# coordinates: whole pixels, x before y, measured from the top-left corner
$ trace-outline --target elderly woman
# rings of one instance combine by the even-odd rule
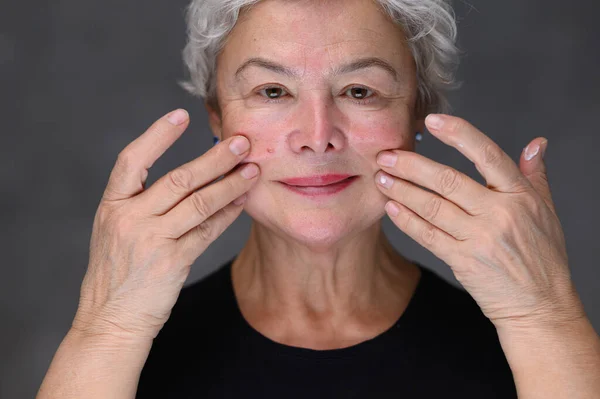
[[[348,0],[344,1],[222,0],[193,0],[188,12],[189,40],[184,56],[192,78],[184,87],[205,99],[212,130],[220,142],[202,156],[168,173],[150,187],[144,187],[149,168],[181,136],[190,121],[184,109],[166,114],[120,153],[94,220],[88,270],[82,285],[80,302],[72,327],[60,346],[38,393],[38,398],[382,398],[540,398],[600,398],[600,343],[571,281],[564,237],[552,200],[542,157],[548,141],[539,136],[527,145],[517,166],[491,139],[464,120],[444,114],[446,106],[442,91],[452,85],[456,63],[455,24],[449,5],[441,0]],[[194,261],[244,210],[254,219],[249,238],[240,253],[208,277],[182,289]],[[467,292],[450,285],[438,275],[399,254],[381,231],[381,218],[387,214],[398,228],[445,262]],[[426,126],[433,136],[470,158],[488,184],[484,187],[460,172],[415,153],[415,142]]]

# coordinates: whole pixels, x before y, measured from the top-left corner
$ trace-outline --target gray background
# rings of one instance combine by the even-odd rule
[[[4,258],[0,283],[0,398],[33,398],[57,348],[69,328],[78,304],[79,288],[87,266],[89,241],[94,214],[118,152],[143,132],[153,121],[174,108],[185,107],[192,117],[189,129],[151,169],[148,184],[177,166],[204,153],[212,144],[203,104],[183,91],[175,82],[185,76],[180,54],[185,42],[184,0],[145,2],[128,1],[36,0],[2,5],[0,15],[0,95],[2,119],[0,222]],[[594,1],[530,0],[482,1],[456,4],[460,46],[465,52],[458,75],[464,86],[451,96],[455,114],[466,118],[495,140],[516,161],[523,147],[537,135],[549,138],[547,161],[555,201],[566,235],[573,278],[596,330],[600,330],[600,295],[596,290],[600,275],[596,253],[600,218],[597,199],[600,170],[598,123],[600,82],[599,24],[600,3]],[[187,282],[198,280],[240,250],[250,223],[245,213],[197,261]],[[457,284],[448,266],[403,234],[386,217],[385,228],[399,250]],[[471,162],[427,133],[417,151],[439,162],[448,164],[482,181]]]

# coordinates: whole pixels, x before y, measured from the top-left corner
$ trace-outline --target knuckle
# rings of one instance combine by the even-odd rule
[[[442,203],[442,199],[436,196],[431,199],[424,204],[423,214],[423,218],[429,221],[433,221],[437,219],[439,215]]]
[[[213,238],[214,231],[214,227],[212,223],[209,221],[204,221],[204,222],[198,225],[195,230],[197,236],[200,240],[205,241],[211,241]]]
[[[426,226],[421,230],[420,237],[421,241],[427,246],[432,246],[435,241],[436,231],[435,233],[435,228],[431,226]]]
[[[193,179],[192,172],[186,168],[181,167],[168,172],[168,180],[170,189],[176,194],[186,193],[192,190],[192,183]]]
[[[408,231],[415,231],[415,230],[418,226],[418,222],[416,219],[415,215],[411,214],[413,213],[408,213],[405,218],[403,224],[403,230]],[[414,227],[415,223],[417,224],[417,227]]]
[[[496,144],[492,143],[485,143],[481,149],[482,159],[482,165],[486,168],[493,168],[498,166],[502,163],[503,159],[502,152]]]
[[[210,209],[208,202],[200,192],[196,192],[190,196],[190,200],[194,208],[199,216],[200,216],[202,220],[208,219],[211,214]]]
[[[126,148],[119,153],[116,161],[115,168],[125,172],[131,171],[134,167],[136,160],[134,155],[132,151]]]
[[[458,189],[462,182],[461,175],[455,170],[451,168],[445,168],[440,174],[438,179],[437,190],[440,194],[446,197],[452,195]]]

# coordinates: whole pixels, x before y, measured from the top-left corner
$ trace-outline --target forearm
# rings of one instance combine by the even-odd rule
[[[53,359],[35,399],[60,399],[83,398],[89,399],[100,398],[124,399],[135,398],[139,377],[148,355],[152,344],[152,339],[134,340],[109,336],[84,336],[75,330],[70,330],[61,343]]]
[[[512,370],[519,399],[551,399],[555,398],[584,399],[591,399],[600,398],[600,339],[587,317],[575,322],[570,323],[556,329],[504,328],[497,329],[502,347]]]

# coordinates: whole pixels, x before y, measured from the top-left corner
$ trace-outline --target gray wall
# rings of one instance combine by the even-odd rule
[[[65,0],[48,2],[38,0],[2,5],[0,15],[0,108],[2,115],[0,223],[4,258],[0,290],[0,398],[26,398],[35,395],[52,357],[70,325],[78,303],[79,288],[87,266],[89,240],[94,214],[118,152],[163,114],[180,106],[191,113],[191,125],[181,139],[156,163],[149,176],[148,185],[169,170],[204,153],[212,143],[201,101],[188,96],[175,82],[184,76],[180,55],[185,39],[184,0],[154,2]],[[495,0],[457,4],[461,47],[465,52],[459,74],[465,85],[451,97],[456,114],[471,120],[517,161],[523,146],[536,136],[549,137],[547,160],[554,197],[566,234],[573,277],[594,326],[600,331],[600,308],[598,250],[600,158],[600,137],[597,125],[600,89],[599,2],[580,0]],[[187,283],[203,277],[240,249],[250,225],[245,214],[203,254],[194,266]],[[398,230],[386,219],[385,229],[402,253],[425,264],[456,284],[449,268]],[[473,164],[456,151],[426,133],[419,153],[478,177]]]

